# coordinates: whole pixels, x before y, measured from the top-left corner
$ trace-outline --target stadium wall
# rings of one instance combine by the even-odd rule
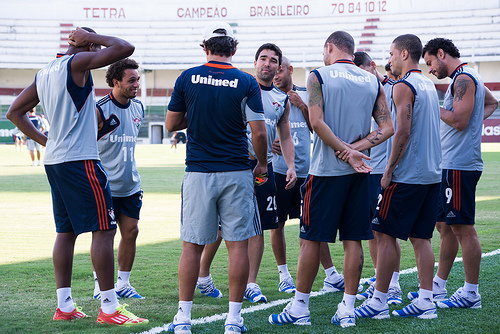
[[[90,26],[100,33],[119,36],[132,42],[137,47],[132,57],[140,63],[142,87],[139,97],[145,105],[164,111],[176,79],[182,70],[206,62],[199,45],[204,28],[209,21],[222,20],[231,24],[239,41],[238,51],[233,59],[233,65],[253,74],[254,51],[264,42],[273,42],[280,46],[295,67],[294,82],[303,86],[310,70],[322,65],[323,43],[330,33],[336,30],[346,30],[355,38],[356,49],[368,52],[380,67],[381,73],[388,58],[389,46],[395,37],[404,33],[417,34],[424,43],[435,37],[451,38],[461,51],[461,59],[477,69],[496,97],[500,100],[500,0],[441,0],[400,1],[396,0],[355,1],[289,0],[253,0],[242,2],[227,0],[185,0],[181,2],[158,0],[138,1],[54,0],[21,0],[3,3],[0,18],[0,119],[4,119],[5,109],[21,91],[33,81],[35,73],[57,53],[66,50],[68,33],[77,26]],[[109,89],[104,80],[105,69],[93,71],[97,96],[104,96]],[[450,80],[438,80],[433,76],[429,76],[441,91]],[[422,60],[420,69],[427,74],[427,69]]]

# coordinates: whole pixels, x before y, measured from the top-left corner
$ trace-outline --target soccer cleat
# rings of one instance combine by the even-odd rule
[[[253,303],[260,302],[260,301],[265,302],[267,302],[267,298],[262,294],[260,287],[256,284],[252,287],[247,287],[244,294],[244,298],[248,300]]]
[[[356,299],[361,300],[363,300],[368,299],[372,297],[375,289],[375,282],[371,284],[363,293],[359,294],[356,295]]]
[[[167,324],[167,331],[172,332],[174,332],[174,334],[191,334],[191,323],[189,319],[188,322],[182,322],[176,323],[177,317],[175,316],[173,321],[171,323]]]
[[[389,309],[387,304],[384,305],[381,310],[377,310],[373,305],[375,303],[372,298],[366,300],[359,306],[355,308],[354,312],[356,318],[365,318],[382,319],[386,319],[390,317],[389,313]]]
[[[396,305],[401,304],[403,303],[402,298],[402,293],[400,287],[389,287],[388,293],[387,296],[387,304],[392,305]]]
[[[332,324],[339,325],[343,328],[355,326],[355,317],[354,313],[350,313],[340,314],[338,308],[337,311],[331,320]]]
[[[446,300],[437,302],[437,306],[440,308],[472,308],[474,309],[481,308],[481,297],[479,294],[475,294],[477,298],[470,298],[470,293],[465,292],[461,286],[448,300]]]
[[[433,291],[433,301],[437,302],[439,301],[443,301],[447,300],[447,290],[445,289],[441,291]],[[417,299],[419,295],[418,291],[416,292],[409,292],[407,295],[408,299],[411,300]]]
[[[306,314],[296,317],[290,314],[289,310],[291,307],[292,302],[290,301],[280,314],[271,314],[268,319],[270,324],[274,324],[281,325],[290,323],[296,325],[311,325],[310,317],[310,313],[308,310]]]
[[[122,326],[131,326],[145,324],[149,323],[148,319],[139,318],[129,311],[124,308],[129,305],[125,304],[118,306],[116,311],[112,314],[107,314],[103,313],[101,308],[98,318],[96,322],[100,324],[106,324]]]
[[[296,288],[291,277],[290,277],[287,279],[279,282],[279,291],[282,292],[291,293],[295,293],[296,289]]]
[[[115,285],[115,290],[118,298],[130,298],[142,299],[146,298],[142,296],[136,292],[135,288],[134,288],[129,284],[119,289]]]
[[[328,292],[332,292],[343,291],[345,288],[344,280],[344,276],[341,274],[335,274],[325,278],[322,291]]]
[[[205,296],[211,297],[217,299],[219,299],[223,297],[222,293],[216,288],[212,280],[211,279],[208,283],[204,284],[197,282],[197,287],[201,294]]]
[[[376,281],[376,276],[374,275],[373,277],[362,280],[363,282],[363,284],[368,285],[370,285]]]
[[[65,321],[83,318],[90,317],[84,313],[81,308],[82,307],[78,307],[75,303],[75,308],[73,311],[69,312],[62,312],[58,307],[53,317],[53,320],[57,321],[62,320],[67,320]]]
[[[232,334],[241,333],[245,333],[248,331],[246,327],[243,324],[243,320],[241,317],[240,321],[228,321],[226,318],[225,327],[225,334]]]
[[[422,301],[419,299],[415,299],[408,305],[400,310],[394,310],[392,313],[393,315],[401,317],[416,317],[422,319],[433,319],[437,318],[436,305],[429,299],[426,301]],[[426,304],[423,306],[420,304]]]

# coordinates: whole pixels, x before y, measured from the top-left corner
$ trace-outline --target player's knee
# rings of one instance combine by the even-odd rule
[[[126,231],[120,231],[124,233],[122,233],[122,238],[132,241],[135,241],[137,238],[139,233],[139,229],[137,225],[126,229]]]

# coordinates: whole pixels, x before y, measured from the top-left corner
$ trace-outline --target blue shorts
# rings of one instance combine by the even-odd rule
[[[301,214],[301,195],[300,191],[301,185],[305,182],[306,178],[297,178],[297,181],[293,188],[287,190],[285,189],[286,183],[286,175],[275,173],[276,193],[277,214],[278,218],[278,222],[282,223],[286,222],[287,219],[300,218]]]
[[[475,199],[476,187],[482,173],[481,171],[467,171],[443,169],[440,193],[438,215],[437,221],[444,222],[448,225],[460,224],[471,225],[475,224]]]
[[[390,186],[381,191],[382,198],[376,212],[375,217],[372,221],[372,226],[373,230],[380,232],[399,239],[406,240],[410,237],[422,239],[431,239],[434,230],[437,213],[439,190],[439,183],[427,185],[419,185],[399,183],[392,182]]]
[[[370,222],[369,209],[368,180],[368,175],[356,173],[342,176],[330,177],[308,176],[301,189],[303,197],[303,211],[300,223],[300,238],[314,241],[335,242],[338,229],[340,240],[368,240],[373,238]]]
[[[115,214],[112,205],[112,199],[107,176],[100,162],[96,160],[86,160],[82,161],[75,161],[52,165],[44,165],[49,183],[51,187],[54,217],[56,226],[56,232],[61,233],[73,232],[76,235],[86,232],[102,230],[107,230],[116,228]]]
[[[121,213],[131,218],[139,220],[140,212],[142,205],[143,191],[141,190],[136,193],[126,197],[113,197],[113,205],[115,213],[115,216],[117,216]]]
[[[368,180],[369,185],[370,207],[370,219],[373,219],[375,215],[376,208],[378,204],[380,198],[381,186],[380,182],[383,175],[384,174],[369,174],[369,182]]]
[[[267,176],[268,174],[267,182],[259,186],[255,184],[254,189],[257,200],[262,230],[275,229],[279,227],[277,214],[276,201],[276,189],[275,178],[271,162],[267,166]],[[252,171],[257,164],[257,160],[251,160]]]

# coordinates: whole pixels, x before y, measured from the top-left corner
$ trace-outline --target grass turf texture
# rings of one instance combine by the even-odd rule
[[[177,266],[182,244],[179,239],[180,188],[184,171],[185,145],[179,145],[179,153],[169,153],[167,145],[137,145],[136,157],[144,191],[144,201],[141,216],[137,252],[131,279],[132,284],[146,300],[125,300],[132,312],[150,320],[149,324],[130,329],[98,325],[94,323],[101,303],[92,299],[93,281],[89,250],[91,237],[89,233],[79,236],[76,244],[72,288],[74,299],[91,318],[68,322],[55,322],[51,320],[57,306],[51,256],[55,233],[52,214],[50,190],[43,167],[31,167],[28,151],[18,152],[10,145],[0,145],[0,200],[3,204],[0,240],[2,247],[0,258],[0,333],[44,332],[49,333],[123,333],[147,331],[171,321],[176,312],[178,295]],[[392,318],[388,320],[359,319],[355,327],[343,331],[370,333],[413,333],[472,331],[493,333],[500,332],[497,316],[500,312],[498,282],[499,254],[482,260],[480,283],[483,308],[478,310],[438,310],[438,319],[430,320]],[[500,248],[500,228],[498,222],[500,213],[500,144],[484,145],[483,154],[485,169],[478,186],[477,199],[476,226],[484,253]],[[280,312],[285,304],[265,310],[244,314],[245,323],[251,333],[320,333],[341,330],[331,324],[330,320],[343,293],[334,293],[312,298],[310,307],[313,326],[274,326],[267,323],[268,314]],[[227,250],[222,246],[212,266],[212,275],[217,286],[225,296],[219,300],[203,297],[196,291],[192,315],[193,319],[227,312],[228,293],[227,274]],[[278,274],[270,243],[269,232],[265,232],[266,247],[258,279],[263,292],[270,301],[291,298],[291,295],[278,292]],[[298,219],[287,222],[285,230],[288,246],[288,259],[290,272],[295,277],[298,254]],[[454,265],[447,287],[450,295],[463,284],[463,267],[460,261]],[[401,275],[404,305],[408,303],[406,292],[418,290],[417,273]],[[401,269],[415,267],[415,261],[410,242],[401,242],[402,250]],[[223,320],[192,327],[194,333],[223,332]],[[343,252],[341,243],[331,245],[333,259],[338,271],[342,270]],[[362,277],[373,276],[373,266],[365,242],[365,263]],[[321,267],[312,291],[321,289],[324,273]],[[440,236],[435,231],[432,243],[437,259]],[[244,300],[243,308],[255,305]],[[118,247],[118,231],[114,247]],[[391,310],[402,306],[390,306]]]

